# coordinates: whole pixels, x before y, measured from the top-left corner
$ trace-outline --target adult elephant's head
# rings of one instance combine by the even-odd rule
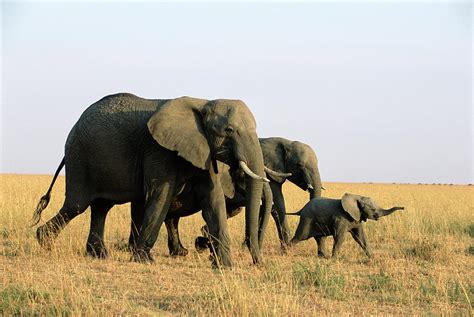
[[[260,139],[265,158],[265,165],[275,171],[292,174],[286,178],[268,172],[268,176],[277,182],[282,183],[287,179],[302,189],[308,191],[310,195],[310,199],[320,197],[322,186],[318,165],[318,160],[316,155],[312,148],[308,145],[298,141],[293,141],[282,138],[268,138]]]
[[[218,167],[213,161],[218,160],[226,163],[235,168],[239,166],[247,173],[246,232],[247,239],[254,262],[258,262],[260,258],[258,244],[258,216],[264,178],[264,168],[262,152],[256,131],[256,123],[253,115],[245,103],[239,100],[228,100],[224,99],[212,100],[197,99],[188,97],[183,97],[167,101],[148,121],[148,127],[154,139],[162,146],[177,153],[196,167],[207,171],[214,166]]]

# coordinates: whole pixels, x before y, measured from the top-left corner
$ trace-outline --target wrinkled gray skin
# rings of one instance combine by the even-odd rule
[[[294,245],[301,241],[306,240],[312,237],[316,240],[318,248],[318,256],[322,257],[326,257],[324,242],[324,238],[328,236],[334,236],[334,243],[332,257],[336,259],[347,232],[350,232],[355,241],[360,245],[368,257],[372,257],[363,228],[363,223],[369,219],[373,220],[377,220],[381,217],[389,215],[397,210],[403,210],[403,207],[394,207],[390,209],[386,209],[380,208],[371,198],[347,193],[340,199],[319,198],[310,200],[299,212],[293,213],[288,213],[288,215],[300,215],[300,220],[295,235],[291,241],[291,245]]]
[[[90,253],[103,254],[101,238],[105,216],[113,205],[131,202],[132,215],[144,215],[133,219],[140,229],[136,238],[133,258],[137,261],[152,261],[150,251],[156,240],[161,226],[173,200],[188,183],[199,184],[196,188],[203,210],[203,216],[210,229],[217,262],[225,266],[232,266],[230,253],[224,194],[214,167],[216,159],[235,167],[241,161],[245,162],[254,173],[264,176],[263,158],[257,136],[255,119],[246,105],[240,100],[207,100],[184,97],[175,99],[159,100],[144,99],[130,94],[122,93],[105,97],[87,108],[71,131],[66,141],[64,163],[66,167],[66,195],[64,203],[58,214],[37,229],[37,239],[42,246],[48,247],[61,230],[76,216],[80,214],[89,206],[93,212],[91,225],[95,234],[89,235],[87,246]],[[260,251],[258,245],[258,219],[263,182],[248,177],[246,182],[250,193],[246,202],[246,235],[249,241],[249,248],[254,262],[260,262]],[[39,203],[34,217],[37,222],[49,199],[54,179],[49,190]]]
[[[293,141],[278,137],[259,138],[264,158],[264,164],[272,170],[281,173],[291,173],[292,175],[287,178],[273,174],[266,174],[270,181],[270,187],[272,194],[274,203],[271,214],[275,222],[282,247],[285,248],[289,245],[290,234],[286,217],[286,213],[284,197],[282,193],[282,186],[286,179],[295,184],[302,189],[309,192],[310,199],[320,197],[322,187],[316,154],[311,147],[303,143],[297,141]],[[235,196],[226,195],[226,199],[227,217],[230,218],[240,213],[246,201],[246,189],[241,175],[235,175],[232,177],[226,177],[220,181],[232,192],[230,188],[235,187]],[[170,215],[165,221],[168,232],[168,242],[169,250],[171,255],[185,255],[189,252],[183,246],[179,238],[178,224],[179,222],[179,216]],[[196,247],[200,250],[206,247],[207,241],[202,237],[196,238]],[[189,205],[187,207],[193,210],[197,208]],[[308,189],[309,184],[314,189]],[[264,212],[262,209],[261,213],[263,216]]]

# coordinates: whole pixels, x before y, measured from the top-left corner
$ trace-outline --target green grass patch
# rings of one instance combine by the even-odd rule
[[[440,258],[440,254],[442,250],[443,246],[436,241],[431,240],[427,238],[415,241],[409,247],[405,248],[403,252],[406,256],[418,258],[427,261],[433,261]]]
[[[337,299],[344,299],[345,277],[332,271],[330,267],[328,266],[317,263],[313,268],[308,267],[304,264],[298,262],[293,269],[293,280],[297,288],[305,290],[308,288],[314,288],[328,298]]]
[[[470,236],[470,237],[474,237],[474,223],[471,223],[471,224],[467,226],[464,230],[464,232]]]
[[[382,272],[377,274],[368,275],[368,282],[366,286],[365,285],[366,290],[375,292],[386,291],[390,291],[388,292],[400,290],[398,289],[402,288],[388,275]]]
[[[474,255],[474,246],[470,245],[472,246],[470,246],[466,249],[466,253],[469,255]]]
[[[36,290],[37,289],[31,288],[8,287],[0,291],[0,315],[11,315],[36,314],[40,312],[31,308],[36,307],[48,306],[52,304],[51,296],[48,292]],[[50,311],[47,313],[54,313],[54,311]]]
[[[447,286],[447,293],[449,300],[451,304],[465,304],[470,305],[472,299],[474,294],[474,284],[464,285],[457,281],[450,281]]]
[[[419,290],[421,295],[421,299],[425,302],[428,303],[432,303],[436,298],[439,292],[434,281],[432,277],[428,277],[427,279],[420,282]]]

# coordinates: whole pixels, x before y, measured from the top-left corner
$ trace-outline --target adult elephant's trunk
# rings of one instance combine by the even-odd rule
[[[264,177],[264,169],[263,156],[257,136],[256,134],[243,138],[242,143],[236,142],[235,145],[236,156],[242,168],[242,164],[240,161],[244,162],[251,172],[243,168],[247,175],[246,178],[246,187],[247,191],[246,200],[246,242],[251,254],[254,263],[259,263],[261,260],[258,235],[259,235],[259,225],[260,203],[262,195],[263,182],[267,181]]]
[[[260,212],[259,235],[259,245],[260,251],[262,248],[265,231],[269,220],[273,205],[273,195],[270,186],[266,181],[263,185],[263,201],[262,206]]]
[[[305,179],[308,185],[308,190],[310,195],[310,199],[321,197],[321,193],[322,185],[320,175],[318,169],[310,171],[306,176],[305,174]]]

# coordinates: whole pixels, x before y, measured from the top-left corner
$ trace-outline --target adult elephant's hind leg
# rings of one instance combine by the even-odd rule
[[[61,209],[54,217],[49,220],[43,225],[37,228],[36,236],[39,243],[42,247],[49,250],[51,247],[55,239],[59,234],[62,229],[74,218],[78,215],[84,212],[84,211],[89,205],[90,201],[84,197],[79,197],[79,199],[73,199],[67,196],[66,195],[66,199]]]
[[[108,200],[100,199],[95,199],[91,204],[91,215],[90,230],[86,246],[86,250],[88,255],[99,258],[107,258],[108,253],[105,247],[104,240],[104,230],[106,217],[109,211],[113,206],[114,204]]]
[[[66,193],[63,205],[57,214],[49,220],[43,225],[37,228],[36,236],[38,241],[41,246],[47,249],[50,249],[55,239],[67,224],[78,215],[84,212],[91,202],[89,191],[90,189],[85,176],[84,170],[81,165],[77,166],[70,162],[70,159],[66,156],[65,160],[66,174]]]
[[[171,256],[185,256],[188,254],[188,250],[183,246],[180,240],[178,227],[180,218],[168,218],[164,220],[167,229],[168,235],[168,244],[169,252]]]

